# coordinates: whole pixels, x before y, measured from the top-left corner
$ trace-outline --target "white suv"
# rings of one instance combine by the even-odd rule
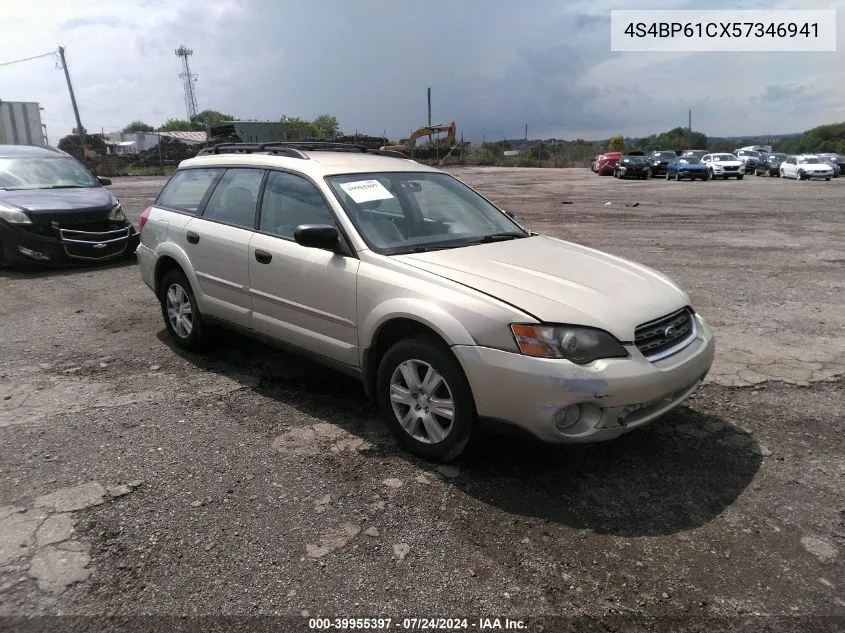
[[[675,408],[695,390],[711,367],[715,351],[711,330],[681,289],[660,273],[612,255],[525,230],[510,215],[449,174],[392,153],[331,144],[237,144],[205,149],[197,158],[184,161],[141,220],[141,241],[137,255],[143,280],[158,296],[167,330],[175,345],[196,350],[208,344],[212,325],[231,327],[322,361],[361,379],[367,394],[377,400],[390,427],[407,448],[429,459],[448,461],[460,454],[479,428],[520,431],[548,442],[586,442],[613,439]]]

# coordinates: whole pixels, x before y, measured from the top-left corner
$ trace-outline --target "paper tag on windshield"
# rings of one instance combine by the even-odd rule
[[[363,181],[356,181],[345,183],[341,183],[340,186],[356,203],[361,203],[378,200],[392,199],[394,197],[378,180],[365,180]]]

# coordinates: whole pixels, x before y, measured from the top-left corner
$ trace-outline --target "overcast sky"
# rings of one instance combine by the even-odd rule
[[[199,108],[220,110],[244,119],[277,120],[283,115],[311,118],[324,111],[336,115],[343,130],[403,137],[426,122],[426,87],[431,86],[434,123],[455,120],[466,139],[521,137],[527,122],[529,137],[602,139],[617,133],[638,137],[686,124],[688,108],[693,108],[693,128],[713,136],[795,132],[845,119],[845,1],[734,0],[629,2],[595,0],[93,0],[1,0],[0,63],[48,52],[64,44],[83,124],[90,131],[114,131],[136,118],[157,126],[169,117],[185,118],[179,60],[173,52],[181,43],[191,48]],[[838,9],[838,52],[819,53],[614,53],[610,51],[609,9],[692,8]],[[70,132],[74,123],[63,75],[51,57],[0,67],[0,100],[40,101],[51,142]]]

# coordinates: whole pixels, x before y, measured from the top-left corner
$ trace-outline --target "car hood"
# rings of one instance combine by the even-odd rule
[[[6,191],[0,190],[0,203],[12,205],[24,211],[29,215],[34,217],[40,214],[59,215],[64,213],[73,214],[89,211],[93,213],[97,212],[108,211],[118,203],[117,198],[108,190],[102,187],[72,189],[43,189]]]
[[[715,167],[718,166],[729,166],[736,167],[740,166],[744,164],[742,160],[736,159],[738,160],[726,161],[712,161],[707,163],[707,165],[711,165]]]
[[[623,341],[633,341],[636,325],[670,313],[689,304],[689,299],[679,287],[664,275],[645,266],[583,246],[546,236],[534,237],[416,254],[399,255],[395,257],[406,264],[470,287],[497,298],[532,315],[542,322],[576,324],[604,329]]]
[[[693,164],[685,163],[679,163],[677,165],[679,169],[695,170],[706,169],[708,165],[700,163]]]
[[[811,169],[828,169],[832,170],[834,169],[832,165],[828,163],[802,163],[797,165],[798,168]]]

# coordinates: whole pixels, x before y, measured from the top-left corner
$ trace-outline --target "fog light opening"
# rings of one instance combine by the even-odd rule
[[[560,408],[555,413],[553,417],[553,423],[557,431],[564,432],[570,429],[578,423],[582,416],[582,408],[580,404],[575,404]]]
[[[27,248],[23,246],[19,245],[17,250],[22,254],[39,261],[49,261],[49,256],[45,254],[35,250]]]

